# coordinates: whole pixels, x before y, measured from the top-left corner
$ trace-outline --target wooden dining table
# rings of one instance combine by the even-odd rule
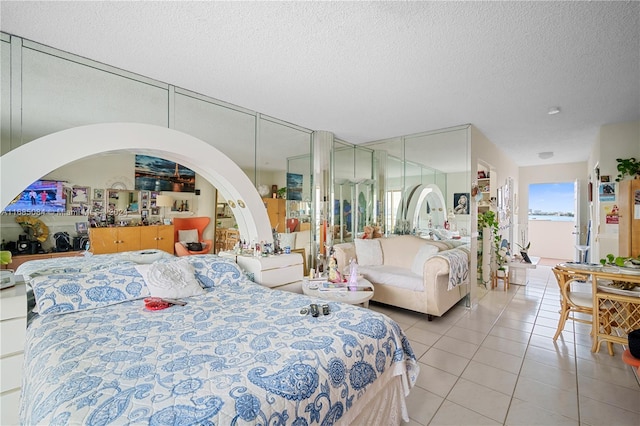
[[[636,329],[640,329],[640,269],[636,269],[605,265],[566,262],[558,264],[556,268],[567,275],[567,281],[582,281],[591,277],[593,299],[592,346],[591,352],[599,352],[601,343],[605,341],[627,345],[628,341],[628,333]],[[619,288],[613,284],[617,282],[635,283],[638,285],[634,289],[626,290]],[[609,355],[614,354],[610,344],[609,346]]]

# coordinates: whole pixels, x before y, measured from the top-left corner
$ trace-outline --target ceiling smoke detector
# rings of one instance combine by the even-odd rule
[[[553,157],[554,153],[552,152],[541,152],[537,154],[540,159],[548,159],[552,157]]]

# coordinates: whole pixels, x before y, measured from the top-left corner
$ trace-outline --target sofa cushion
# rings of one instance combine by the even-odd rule
[[[384,285],[391,286],[414,291],[424,291],[424,278],[413,273],[408,269],[399,267],[384,265],[379,266],[369,266],[359,267],[359,273],[363,275],[366,279],[373,283],[374,287],[378,285]]]
[[[439,249],[435,246],[430,244],[424,244],[418,251],[415,256],[412,264],[411,271],[415,274],[423,278],[424,269],[424,265],[427,259],[439,253]]]
[[[379,240],[375,239],[371,240],[365,239],[356,239],[355,244],[357,260],[360,266],[377,265],[381,265],[383,262],[383,255]]]

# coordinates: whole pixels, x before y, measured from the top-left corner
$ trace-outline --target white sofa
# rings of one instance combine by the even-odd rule
[[[358,272],[374,285],[374,296],[371,300],[427,314],[430,321],[433,316],[441,316],[465,296],[468,291],[469,269],[469,245],[456,241],[433,241],[410,235],[396,236],[338,244],[334,246],[336,260],[341,271],[348,271],[350,259],[355,258],[358,263]],[[450,285],[450,269],[456,282]]]

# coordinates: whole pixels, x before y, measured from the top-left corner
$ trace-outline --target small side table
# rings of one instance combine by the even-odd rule
[[[317,289],[313,289],[309,288],[310,282],[308,279],[303,280],[302,289],[304,294],[310,296],[336,302],[340,302],[354,305],[359,304],[368,309],[369,301],[374,295],[374,286],[367,280],[363,278],[358,278],[358,287],[367,287],[372,290],[366,291],[352,291],[348,290],[344,291],[321,291]]]
[[[538,264],[540,260],[540,257],[530,256],[531,264],[523,261],[514,261],[507,263],[510,271],[510,283],[517,285],[526,285],[528,280],[528,269],[536,269]]]

